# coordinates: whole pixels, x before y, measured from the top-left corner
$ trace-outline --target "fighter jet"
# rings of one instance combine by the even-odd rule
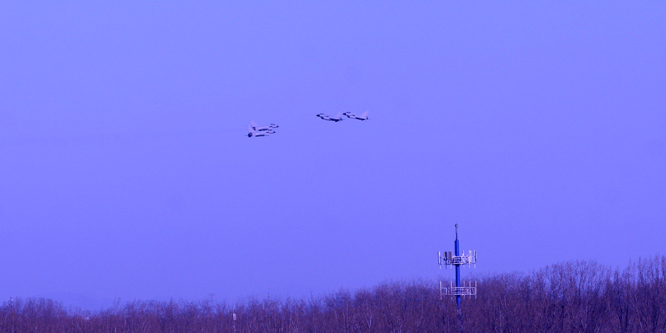
[[[273,124],[271,124],[267,126],[258,126],[252,119],[251,122],[250,127],[255,131],[260,132],[267,131],[274,132],[273,128],[277,128],[280,126]]]
[[[259,131],[255,130],[256,129],[251,126],[248,126],[248,137],[261,137],[268,136],[275,133],[272,129]]]
[[[360,116],[357,116],[351,113],[352,112],[346,112],[342,114],[348,117],[348,118],[353,119],[362,120],[360,121],[368,120],[368,116],[369,110],[365,112]]]
[[[340,113],[334,117],[331,117],[323,113],[320,113],[316,115],[316,116],[324,120],[329,121],[338,122],[343,120],[343,119],[341,115],[343,114]]]

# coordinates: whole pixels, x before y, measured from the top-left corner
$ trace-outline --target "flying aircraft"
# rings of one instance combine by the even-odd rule
[[[251,126],[248,126],[248,137],[261,137],[268,136],[275,133],[272,129],[259,131],[255,130],[256,129]]]
[[[324,120],[329,121],[338,122],[343,120],[343,119],[341,115],[343,114],[340,113],[334,117],[331,117],[323,113],[320,113],[316,115],[316,116]]]
[[[255,131],[261,132],[262,131],[267,131],[274,132],[273,128],[277,128],[280,126],[273,124],[271,124],[267,126],[258,126],[252,119],[251,122],[250,127]]]
[[[360,116],[357,116],[350,112],[346,112],[342,114],[344,115],[351,119],[355,119],[364,121],[369,119],[368,116],[369,110],[365,112]]]

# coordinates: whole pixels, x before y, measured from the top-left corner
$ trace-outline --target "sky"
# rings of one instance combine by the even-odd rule
[[[478,267],[464,270],[463,275],[530,271],[565,260],[594,260],[614,268],[664,251],[666,225],[666,5],[663,1],[254,1],[242,2],[200,1],[12,1],[0,3],[0,272],[0,299],[40,296],[97,300],[169,299],[239,301],[249,297],[309,297],[347,289],[369,288],[385,281],[452,278],[452,272],[438,269],[435,253],[453,250],[454,224],[458,224],[462,250],[478,250]],[[370,111],[368,121],[325,122],[314,115]],[[247,138],[249,120],[280,125],[273,136]]]

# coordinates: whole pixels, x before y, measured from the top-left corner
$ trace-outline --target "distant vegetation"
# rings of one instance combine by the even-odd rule
[[[458,332],[462,329],[466,332],[666,332],[666,256],[656,256],[631,264],[624,270],[612,269],[593,262],[579,261],[553,265],[528,274],[515,273],[491,275],[479,279],[478,300],[463,300],[462,318],[458,317],[454,302],[448,298],[440,299],[436,281],[421,281],[386,283],[372,288],[352,292],[342,291],[323,297],[307,299],[250,299],[233,309],[227,304],[220,304],[209,301],[176,303],[170,302],[138,301],[95,313],[68,310],[52,300],[34,299],[5,301],[0,308],[0,332],[7,332],[280,332]]]

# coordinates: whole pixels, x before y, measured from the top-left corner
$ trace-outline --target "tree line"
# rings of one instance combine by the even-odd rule
[[[439,297],[439,282],[427,280],[388,282],[374,287],[353,291],[343,290],[327,295],[302,299],[251,298],[240,304],[232,306],[211,301],[186,302],[134,301],[96,312],[68,309],[59,303],[46,299],[15,299],[4,302],[0,308],[0,332],[224,332],[231,333],[282,332],[480,332],[666,332],[666,256],[658,255],[632,263],[623,269],[612,269],[592,261],[572,261],[548,266],[530,273],[495,274],[478,277],[478,299],[463,300],[460,314],[453,300],[449,296]]]

